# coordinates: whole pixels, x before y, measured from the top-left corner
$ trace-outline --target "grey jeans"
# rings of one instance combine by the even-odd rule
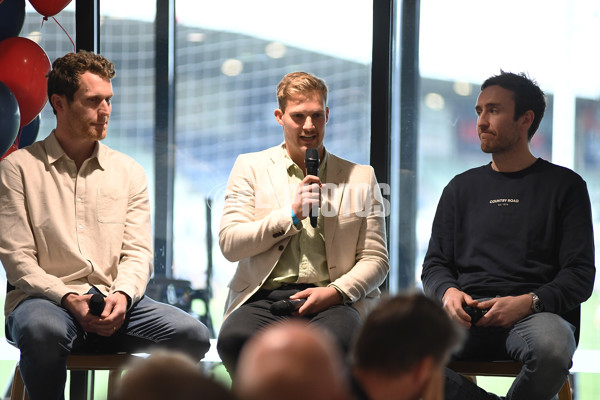
[[[518,322],[510,329],[472,327],[469,332],[469,337],[463,349],[455,358],[460,359],[492,360],[512,359],[522,362],[524,366],[506,395],[506,399],[515,400],[548,400],[553,398],[564,384],[572,364],[572,358],[576,348],[574,333],[575,327],[557,314],[543,312],[530,315]],[[446,381],[446,399],[490,399],[489,394],[477,389],[470,381],[457,378],[456,374],[448,370]]]

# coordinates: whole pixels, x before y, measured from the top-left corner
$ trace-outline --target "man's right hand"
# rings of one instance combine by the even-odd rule
[[[61,303],[80,324],[86,332],[93,332],[91,324],[92,321],[100,318],[90,313],[89,303],[92,295],[78,295],[74,293],[69,293],[63,297]]]
[[[467,314],[463,308],[465,304],[472,307],[477,307],[478,303],[477,301],[472,299],[472,297],[456,288],[452,287],[447,289],[442,298],[443,306],[446,311],[451,318],[459,323],[463,326],[468,329],[471,327],[471,317]]]
[[[79,323],[86,332],[95,333],[104,336],[112,336],[122,324],[124,319],[127,306],[127,300],[124,294],[119,294],[118,292],[109,296],[105,299],[107,304],[101,316],[93,315],[90,311],[89,303],[92,296],[91,294],[81,295],[70,293],[64,296],[61,303]],[[118,308],[119,301],[122,303]]]
[[[307,175],[298,186],[296,192],[292,205],[292,209],[294,213],[299,220],[302,220],[309,216],[310,210],[314,207],[320,207],[321,203],[321,189],[323,185],[318,177],[311,175]]]

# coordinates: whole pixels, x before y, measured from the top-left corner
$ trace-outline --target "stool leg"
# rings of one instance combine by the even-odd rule
[[[24,383],[21,376],[18,361],[15,367],[15,369],[12,383],[11,394],[11,400],[19,400],[24,399],[26,395],[26,391]]]
[[[88,371],[70,370],[70,399],[88,399],[88,390],[87,392],[88,384]]]
[[[572,400],[570,382],[568,376],[564,384],[560,390],[558,394],[558,399],[561,400]]]
[[[94,389],[95,391],[95,370],[90,370],[88,374],[88,378],[92,380],[88,386],[88,394],[87,398],[91,400],[94,400],[95,396]]]

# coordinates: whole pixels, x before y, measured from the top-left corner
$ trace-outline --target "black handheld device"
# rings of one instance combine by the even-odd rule
[[[475,324],[487,313],[488,309],[482,309],[465,305],[463,308],[467,314],[471,317],[471,324]]]
[[[285,299],[283,300],[277,301],[272,304],[270,308],[271,313],[276,316],[290,316],[293,312],[298,310],[307,299]]]

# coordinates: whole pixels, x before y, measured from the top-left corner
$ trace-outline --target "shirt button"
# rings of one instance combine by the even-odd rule
[[[80,229],[83,229],[83,225],[79,224],[81,225],[78,225],[79,230]]]
[[[77,200],[78,202],[82,202],[82,198],[80,197],[78,197]]]
[[[277,248],[281,251],[285,250],[284,249],[284,246],[282,245],[281,245]]]

